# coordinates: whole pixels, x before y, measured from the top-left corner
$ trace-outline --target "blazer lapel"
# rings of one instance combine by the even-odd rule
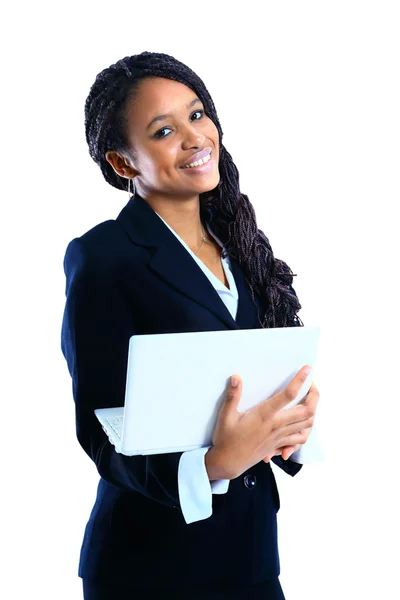
[[[245,281],[240,268],[235,259],[231,258],[232,271],[236,282],[239,298],[237,315],[235,321],[216,290],[201,269],[175,236],[166,226],[150,206],[136,193],[118,215],[117,220],[122,226],[135,244],[153,248],[153,252],[147,266],[160,276],[167,283],[189,298],[202,305],[212,312],[230,329],[258,327],[255,323],[257,319],[257,310],[246,287]]]
[[[249,289],[240,266],[236,259],[230,256],[231,268],[237,286],[239,299],[236,319],[236,323],[240,329],[253,329],[260,328],[259,319],[261,306],[258,301],[257,297],[253,300]]]

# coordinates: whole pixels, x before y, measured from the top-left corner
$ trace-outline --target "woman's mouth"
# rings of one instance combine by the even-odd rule
[[[191,165],[186,165],[179,167],[189,174],[189,173],[198,174],[202,174],[210,172],[214,167],[214,161],[211,157],[211,153],[205,157],[194,163],[191,163]]]

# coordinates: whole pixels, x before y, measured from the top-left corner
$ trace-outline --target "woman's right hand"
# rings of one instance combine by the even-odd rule
[[[280,454],[279,450],[286,446],[293,446],[304,443],[305,437],[303,431],[312,427],[319,394],[316,394],[314,402],[301,403],[289,409],[281,410],[296,397],[308,374],[305,366],[298,372],[285,389],[245,412],[239,412],[237,408],[242,394],[242,381],[239,375],[234,375],[238,382],[237,387],[232,387],[230,383],[223,403],[219,412],[217,422],[212,436],[213,447],[208,451],[213,457],[214,472],[218,472],[218,478],[225,479],[233,479],[239,476],[245,471],[265,458]]]

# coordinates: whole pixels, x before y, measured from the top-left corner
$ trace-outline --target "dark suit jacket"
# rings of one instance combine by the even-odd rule
[[[127,457],[115,451],[94,414],[94,408],[123,406],[129,337],[135,334],[142,334],[258,328],[257,307],[253,302],[238,263],[231,257],[232,268],[239,294],[238,313],[235,321],[208,279],[179,241],[144,200],[136,194],[122,210],[116,220],[105,221],[69,243],[65,255],[66,303],[62,326],[62,349],[71,375],[76,412],[76,433],[80,444],[95,464],[100,476],[96,500],[86,527],[79,563],[79,576],[88,579],[131,583],[133,587],[154,588],[198,587],[213,588],[250,586],[279,575],[276,514],[279,509],[279,496],[271,466],[262,461],[230,482],[228,493],[213,496],[213,513],[210,518],[189,524],[184,521],[178,494],[178,465],[182,452],[157,455]],[[295,475],[302,466],[279,458],[273,460],[291,475]]]

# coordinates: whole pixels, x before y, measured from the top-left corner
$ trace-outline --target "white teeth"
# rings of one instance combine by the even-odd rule
[[[190,168],[195,167],[199,165],[204,164],[210,160],[210,154],[204,157],[204,158],[189,164],[190,165],[184,165],[184,168]]]

